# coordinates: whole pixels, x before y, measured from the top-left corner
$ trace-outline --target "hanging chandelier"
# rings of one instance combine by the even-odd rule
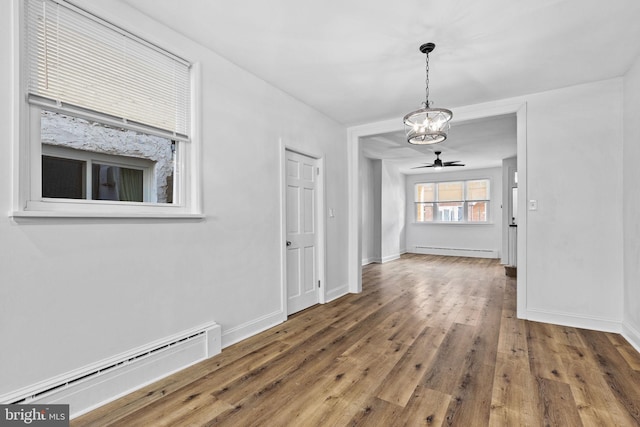
[[[427,43],[420,46],[420,51],[426,55],[426,98],[423,104],[424,108],[419,109],[408,114],[403,118],[405,126],[406,135],[408,143],[422,145],[439,143],[443,141],[447,138],[447,133],[450,127],[450,121],[452,117],[452,111],[442,108],[430,108],[429,93],[429,53],[433,51],[435,47],[435,43]]]

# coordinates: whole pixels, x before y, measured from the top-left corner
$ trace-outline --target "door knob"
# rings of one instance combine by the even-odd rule
[[[288,246],[286,247],[291,246],[292,242],[290,241],[286,241],[286,246]]]

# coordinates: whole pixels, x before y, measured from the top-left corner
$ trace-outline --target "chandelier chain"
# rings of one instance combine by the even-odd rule
[[[425,92],[426,92],[425,102],[424,104],[426,108],[430,108],[429,101],[429,55],[430,54],[426,53],[426,75],[425,84],[426,88]]]

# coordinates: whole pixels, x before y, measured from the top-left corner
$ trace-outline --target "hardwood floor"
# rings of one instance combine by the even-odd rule
[[[415,426],[640,426],[640,355],[619,335],[518,320],[515,314],[515,279],[505,276],[503,267],[495,260],[405,254],[400,260],[363,268],[363,292],[305,310],[283,324],[223,350],[221,354],[142,389],[70,422],[74,426]]]

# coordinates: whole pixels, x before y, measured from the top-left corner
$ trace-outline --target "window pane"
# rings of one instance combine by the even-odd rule
[[[434,183],[422,183],[420,184],[416,184],[416,197],[415,202],[431,202],[435,201],[435,187]]]
[[[450,202],[448,203],[437,203],[438,216],[438,220],[442,222],[459,222],[463,221],[464,215],[464,202]]]
[[[489,200],[489,180],[476,180],[472,181],[467,181],[467,195],[466,200]]]
[[[144,197],[143,178],[143,170],[93,163],[92,166],[92,199],[97,200],[131,201],[142,202]]]
[[[416,203],[416,222],[429,222],[434,220],[434,203]]]
[[[464,201],[463,192],[463,182],[444,182],[442,183],[438,183],[438,201]]]
[[[486,222],[488,217],[488,202],[484,201],[477,201],[473,202],[468,202],[468,222]]]
[[[42,196],[49,198],[85,199],[85,162],[77,160],[53,157],[49,156],[42,156]]]

